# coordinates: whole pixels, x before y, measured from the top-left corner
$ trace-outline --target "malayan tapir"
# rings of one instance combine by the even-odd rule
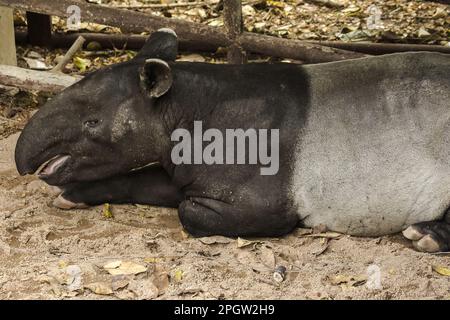
[[[90,74],[49,101],[32,117],[20,136],[15,153],[17,169],[21,175],[37,173],[42,180],[61,189],[62,193],[54,204],[65,209],[104,203],[135,203],[177,207],[182,225],[194,236],[222,235],[229,236],[281,236],[300,226],[311,227],[323,224],[330,230],[358,236],[379,236],[401,231],[420,250],[429,252],[448,251],[450,247],[450,214],[446,214],[450,204],[450,56],[436,53],[404,53],[312,65],[270,64],[221,65],[205,63],[175,62],[177,54],[177,36],[171,29],[163,29],[152,34],[140,52],[130,61],[106,67]],[[192,133],[195,121],[201,121],[204,128],[215,128],[222,132],[230,128],[279,129],[279,169],[274,175],[262,175],[257,164],[174,164],[170,153],[176,143],[170,137],[178,127]]]

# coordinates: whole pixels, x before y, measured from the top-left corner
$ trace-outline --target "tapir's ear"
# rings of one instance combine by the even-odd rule
[[[172,75],[171,69],[167,62],[159,59],[147,59],[141,69],[140,74],[141,86],[144,91],[148,93],[149,96],[153,98],[157,98],[163,95],[171,88],[173,80]]]
[[[176,33],[171,29],[167,28],[163,28],[151,34],[142,48],[135,57],[135,59],[144,58],[156,58],[168,61],[174,61],[178,53],[178,41]]]

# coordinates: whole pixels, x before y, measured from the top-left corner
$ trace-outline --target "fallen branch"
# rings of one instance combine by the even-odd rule
[[[105,34],[99,33],[69,33],[65,34],[59,33],[55,33],[52,38],[51,46],[58,48],[68,48],[79,36],[83,36],[86,40],[85,45],[93,41],[97,42],[101,45],[102,49],[111,49],[116,48],[121,49],[140,50],[148,37],[144,35]],[[314,43],[319,44],[325,47],[331,47],[340,48],[352,51],[374,55],[389,54],[389,53],[415,51],[425,51],[438,52],[450,54],[450,47],[438,45],[404,44],[388,43],[370,43],[356,42],[324,41],[320,42],[314,41],[305,43]],[[189,41],[180,41],[179,46],[181,51],[194,51],[215,52],[217,48],[208,44]],[[27,34],[23,31],[16,31],[15,36],[17,44],[27,44]]]
[[[84,46],[85,46],[91,42],[98,42],[103,49],[115,49],[113,48],[121,49],[140,50],[149,36],[143,35],[133,35],[115,34],[93,33],[54,33],[52,37],[51,46],[57,48],[69,48],[80,35],[86,39]],[[204,42],[180,40],[179,45],[180,51],[196,51],[215,52],[218,48]],[[16,43],[19,44],[24,44],[28,43],[27,37],[27,33],[23,31],[16,31],[15,35]]]
[[[17,87],[23,89],[41,91],[52,93],[56,93],[73,84],[81,79],[81,77],[75,77],[59,73],[40,71],[38,71],[11,66],[4,65],[0,65],[0,83],[1,85]]]
[[[116,5],[112,6],[113,8],[130,9],[163,9],[167,8],[188,7],[193,7],[207,5],[205,6],[215,5],[219,5],[223,0],[215,0],[213,1],[199,1],[189,2],[167,3],[144,4],[138,5]],[[247,1],[243,1],[242,5],[248,5],[258,4],[263,2],[266,0],[249,0]]]
[[[214,5],[218,3],[220,1],[197,1],[195,2],[190,2],[168,3],[147,4],[137,5],[116,5],[112,6],[113,8],[130,9],[163,9],[167,8],[188,7],[193,7],[206,5],[206,6],[210,5]]]
[[[70,48],[66,53],[62,59],[51,71],[52,72],[62,72],[62,71],[67,64],[73,57],[82,47],[85,41],[85,37],[79,36]]]
[[[342,50],[325,46],[318,46],[315,44],[302,41],[275,37],[245,32],[238,38],[238,43],[247,51],[259,53],[270,56],[291,58],[311,63],[317,63],[326,62],[349,59],[359,58],[367,56],[367,55],[361,53]],[[298,50],[301,46],[302,50]]]
[[[233,42],[223,33],[222,29],[201,24],[155,16],[134,11],[124,10],[91,4],[78,0],[62,0],[49,2],[45,0],[0,0],[0,4],[18,9],[37,12],[62,17],[67,17],[67,7],[71,5],[77,5],[83,14],[82,21],[99,23],[121,28],[123,32],[137,33],[146,32],[152,32],[164,27],[172,28],[178,35],[181,40],[190,41],[211,47],[229,47]],[[273,56],[290,58],[315,63],[355,58],[365,56],[364,54],[326,47],[297,40],[290,40],[250,33],[244,33],[237,38],[237,43],[247,51]]]
[[[450,47],[446,46],[436,45],[412,44],[384,43],[355,42],[327,41],[311,41],[311,43],[347,50],[373,55],[379,55],[393,53],[397,52],[420,51],[428,51],[445,53],[450,54]]]

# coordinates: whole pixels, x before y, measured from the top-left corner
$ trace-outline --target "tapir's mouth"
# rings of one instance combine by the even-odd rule
[[[37,171],[37,175],[41,178],[47,178],[49,177],[58,171],[58,169],[62,167],[67,161],[70,157],[69,155],[57,155],[42,164]]]

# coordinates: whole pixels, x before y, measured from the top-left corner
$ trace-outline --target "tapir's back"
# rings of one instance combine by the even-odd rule
[[[433,220],[442,215],[450,203],[450,160],[450,59],[447,55],[428,53],[409,53],[304,67],[310,77],[310,104],[304,130],[299,137],[296,149],[294,170],[291,183],[291,195],[299,213],[306,225],[324,224],[333,230],[359,235],[376,235],[397,232],[406,226],[415,222]]]

